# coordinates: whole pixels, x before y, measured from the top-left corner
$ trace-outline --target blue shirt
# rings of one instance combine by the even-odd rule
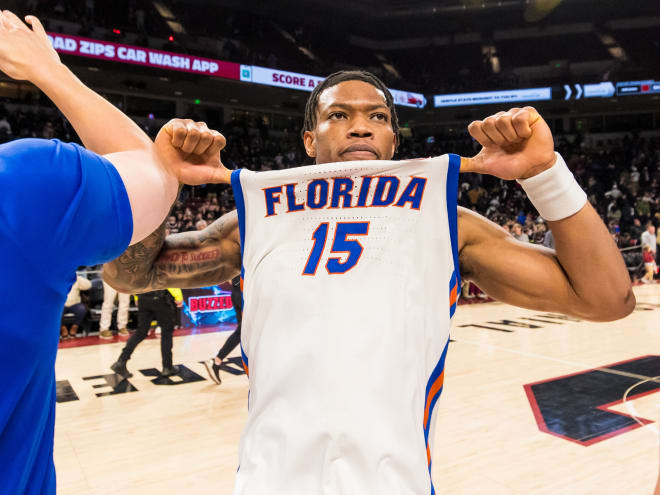
[[[128,247],[132,234],[132,214],[128,197],[119,174],[109,161],[79,146],[54,140],[24,139],[0,145],[0,378],[0,494],[54,495],[56,487],[53,457],[53,442],[55,411],[55,376],[54,369],[62,310],[69,290],[75,280],[75,269],[81,265],[93,265],[116,258]]]

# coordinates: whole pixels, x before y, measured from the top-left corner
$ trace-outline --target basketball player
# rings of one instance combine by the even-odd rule
[[[180,180],[199,184],[215,177],[219,169],[205,166],[203,157],[194,156],[195,163],[182,161],[180,152],[172,148],[170,135],[163,131],[153,143],[139,127],[100,96],[84,86],[60,61],[39,21],[33,17],[25,18],[32,29],[10,12],[0,12],[0,69],[14,79],[31,81],[48,95],[69,120],[88,149],[55,140],[23,139],[0,145],[0,315],[0,373],[2,380],[0,399],[0,494],[51,495],[56,491],[53,449],[55,402],[55,379],[54,368],[61,311],[78,266],[98,264],[116,257],[130,245],[139,242],[162,222],[176,196]],[[217,155],[225,139],[219,135],[206,134],[205,147]],[[208,147],[208,138],[215,141],[215,150]]]
[[[146,291],[169,286],[196,287],[217,284],[242,272],[245,305],[241,346],[243,360],[250,379],[249,416],[240,445],[235,494],[352,493],[434,493],[430,475],[434,406],[442,389],[450,320],[454,310],[461,277],[472,280],[497,300],[526,308],[563,313],[594,321],[614,320],[628,315],[636,304],[625,265],[607,230],[555,149],[550,128],[532,107],[515,108],[469,124],[469,132],[483,147],[473,159],[450,155],[424,160],[390,162],[398,143],[398,123],[392,97],[381,81],[366,72],[342,72],[331,75],[313,90],[307,104],[303,134],[305,149],[318,165],[274,172],[233,171],[231,181],[238,209],[220,218],[203,231],[164,236],[164,226],[106,266],[103,277],[120,291]],[[519,181],[555,235],[556,250],[520,242],[480,215],[456,206],[459,165],[463,172],[476,172]],[[186,153],[197,146],[187,133],[191,122],[173,122],[173,143]]]

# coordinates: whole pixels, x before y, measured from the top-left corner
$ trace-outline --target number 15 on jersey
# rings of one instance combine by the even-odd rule
[[[363,236],[368,234],[369,226],[369,222],[338,222],[336,225],[335,234],[331,248],[330,253],[340,254],[344,253],[348,255],[343,262],[341,257],[328,257],[326,264],[326,269],[329,274],[344,274],[354,267],[358,263],[363,251],[363,247],[357,239],[349,238],[349,236]],[[324,222],[317,227],[312,236],[314,243],[303,271],[302,275],[315,276],[328,237],[329,223]]]

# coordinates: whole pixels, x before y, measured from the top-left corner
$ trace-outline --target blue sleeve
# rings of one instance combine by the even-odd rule
[[[25,259],[39,269],[50,273],[67,274],[78,266],[98,264],[118,257],[129,246],[133,228],[130,202],[122,180],[114,166],[106,159],[75,144],[64,143],[57,140],[23,139],[0,145],[0,226],[5,236],[21,249]]]

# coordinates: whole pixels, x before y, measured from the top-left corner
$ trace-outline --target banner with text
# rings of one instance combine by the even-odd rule
[[[59,53],[132,64],[199,74],[237,80],[239,79],[240,64],[193,56],[110,42],[102,41],[62,34],[49,33],[48,36],[53,46]]]
[[[512,90],[482,92],[439,95],[434,95],[434,107],[442,107],[476,105],[504,103],[548,100],[552,100],[552,88],[546,87],[544,88],[539,88]]]
[[[314,76],[310,75],[255,66],[241,65],[240,77],[241,81],[292,89],[307,91],[311,92],[315,86],[321,83],[325,77]],[[423,108],[426,104],[426,99],[423,94],[390,89],[396,105],[420,108]]]

